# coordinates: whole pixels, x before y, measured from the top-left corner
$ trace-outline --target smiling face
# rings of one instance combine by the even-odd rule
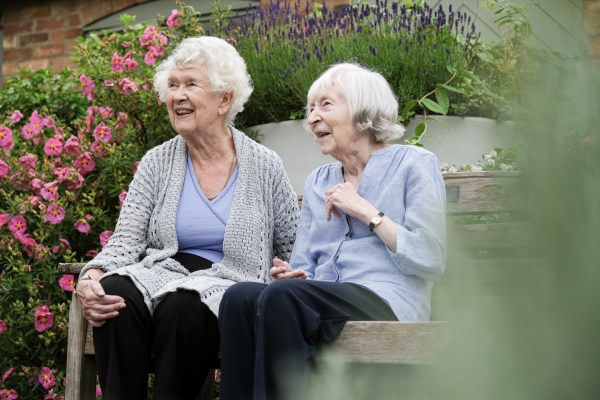
[[[166,102],[170,120],[175,131],[184,137],[191,135],[195,135],[215,129],[221,129],[226,126],[225,115],[231,103],[227,100],[229,96],[213,91],[201,68],[179,68],[175,66],[170,70],[166,95]]]
[[[359,132],[355,125],[351,122],[349,107],[338,85],[334,85],[322,88],[317,91],[309,107],[310,112],[307,121],[312,131],[319,143],[323,154],[330,155],[338,160],[342,159],[353,150],[355,146],[360,140],[364,139],[364,135]]]

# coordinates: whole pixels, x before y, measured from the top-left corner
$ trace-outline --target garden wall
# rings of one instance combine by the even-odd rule
[[[150,0],[45,0],[41,1],[25,0],[17,1],[2,1],[0,7],[3,38],[2,45],[3,49],[2,78],[15,75],[20,68],[26,68],[34,70],[48,67],[58,72],[67,66],[72,66],[69,56],[76,42],[76,37],[83,35],[83,27],[103,17],[122,10],[136,4],[148,2]]]

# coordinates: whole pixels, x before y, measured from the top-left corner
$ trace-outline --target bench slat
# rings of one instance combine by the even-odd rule
[[[421,322],[374,321],[348,321],[341,333],[331,344],[324,354],[341,354],[348,361],[362,363],[378,363],[423,364],[433,362],[441,353],[450,339],[451,323],[442,321]]]

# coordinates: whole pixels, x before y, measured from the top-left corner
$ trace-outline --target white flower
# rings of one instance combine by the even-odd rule
[[[510,171],[514,169],[515,168],[511,165],[506,164],[502,163],[500,165],[500,169],[503,171]]]
[[[495,166],[495,160],[493,159],[488,159],[486,163],[489,165],[493,166],[494,164]]]
[[[471,171],[476,172],[482,172],[483,170],[481,166],[477,165],[471,165]]]

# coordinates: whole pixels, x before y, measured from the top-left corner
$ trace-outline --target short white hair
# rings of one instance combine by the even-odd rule
[[[376,142],[385,143],[402,137],[406,129],[397,121],[398,115],[398,103],[397,98],[386,79],[379,73],[353,63],[340,63],[332,66],[319,76],[309,89],[307,97],[307,119],[309,115],[310,106],[314,101],[317,94],[320,90],[331,88],[335,84],[339,86],[349,108],[350,118],[359,131],[370,134]]]
[[[226,121],[231,124],[238,113],[242,111],[253,90],[251,78],[247,71],[246,64],[235,48],[224,40],[216,37],[206,36],[187,38],[181,41],[170,56],[159,64],[155,70],[154,85],[161,101],[166,101],[166,94],[169,74],[174,66],[178,68],[202,68],[213,90],[220,93],[233,93],[233,98],[231,106],[226,116]]]

